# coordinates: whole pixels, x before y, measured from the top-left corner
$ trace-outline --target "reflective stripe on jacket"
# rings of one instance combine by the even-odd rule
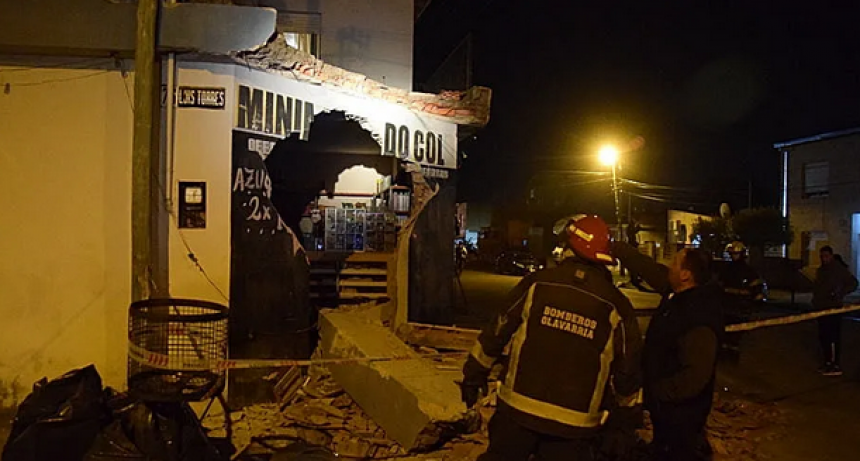
[[[537,272],[525,278],[512,292],[510,307],[496,318],[480,335],[470,355],[484,368],[488,370],[501,355],[506,346],[510,345],[510,363],[498,396],[513,410],[564,426],[578,428],[597,428],[606,420],[607,410],[604,394],[609,390],[616,401],[612,406],[633,406],[639,401],[641,379],[640,370],[641,335],[630,303],[613,284],[611,276],[605,268],[591,265],[575,260],[566,260],[557,267]]]

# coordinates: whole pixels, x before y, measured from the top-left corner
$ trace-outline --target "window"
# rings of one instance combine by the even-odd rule
[[[827,196],[829,191],[829,162],[812,162],[803,165],[803,194],[805,198]]]
[[[283,34],[287,44],[292,47],[309,54],[316,56],[318,56],[319,49],[318,44],[318,35],[314,34],[313,34],[287,32]]]
[[[277,31],[282,34],[285,40],[288,45],[299,50],[313,55],[319,57],[320,49],[319,49],[321,26],[321,15],[318,13],[279,10],[277,18]]]

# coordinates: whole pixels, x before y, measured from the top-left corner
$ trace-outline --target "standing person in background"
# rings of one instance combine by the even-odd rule
[[[627,242],[633,247],[638,249],[639,244],[638,239],[638,233],[640,232],[641,228],[640,224],[634,220],[631,221],[627,228]],[[630,283],[640,291],[646,291],[642,284],[642,280],[639,274],[632,269],[628,267]]]
[[[747,248],[741,241],[735,241],[726,246],[725,252],[729,254],[731,259],[718,274],[718,279],[726,295],[725,320],[727,324],[735,324],[748,321],[757,307],[764,303],[766,296],[766,286],[764,281],[756,270],[747,262]],[[732,355],[735,359],[739,358],[742,333],[737,332],[726,334],[723,348]]]
[[[844,297],[858,288],[858,279],[850,273],[845,263],[837,259],[831,246],[823,246],[819,252],[821,264],[816,273],[816,278],[814,283],[812,304],[815,309],[822,310],[842,307]],[[823,356],[823,364],[819,371],[826,376],[839,376],[843,374],[840,364],[841,350],[841,337],[842,315],[830,315],[818,319],[819,335]]]

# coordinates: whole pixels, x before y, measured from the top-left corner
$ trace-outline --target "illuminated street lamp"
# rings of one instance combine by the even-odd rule
[[[619,152],[617,148],[611,145],[604,145],[599,151],[599,159],[602,164],[606,166],[610,166],[614,168],[618,160],[619,156]]]
[[[606,145],[601,147],[598,153],[599,161],[604,165],[611,167],[612,175],[612,185],[614,197],[616,221],[618,234],[617,237],[618,241],[622,241],[622,234],[620,213],[619,192],[617,177],[617,166],[619,159],[619,150],[615,147],[611,145]]]

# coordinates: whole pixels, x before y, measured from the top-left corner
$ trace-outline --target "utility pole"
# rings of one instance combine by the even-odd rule
[[[633,210],[632,205],[632,196],[628,190],[627,194],[628,202],[627,206],[628,210],[628,215],[627,220],[628,226],[631,226],[633,221],[632,220],[632,214]]]
[[[132,163],[132,300],[136,301],[150,298],[152,291],[152,280],[154,268],[153,245],[155,234],[157,191],[155,175],[159,173],[159,157],[156,153],[157,144],[155,140],[158,117],[156,110],[160,106],[155,104],[159,88],[160,76],[157,72],[156,59],[156,51],[158,27],[159,0],[138,0],[135,57],[134,125]]]
[[[616,220],[617,226],[617,237],[618,241],[623,241],[623,235],[621,217],[619,197],[619,188],[617,178],[616,164],[613,162],[612,169],[612,180],[614,199]]]

